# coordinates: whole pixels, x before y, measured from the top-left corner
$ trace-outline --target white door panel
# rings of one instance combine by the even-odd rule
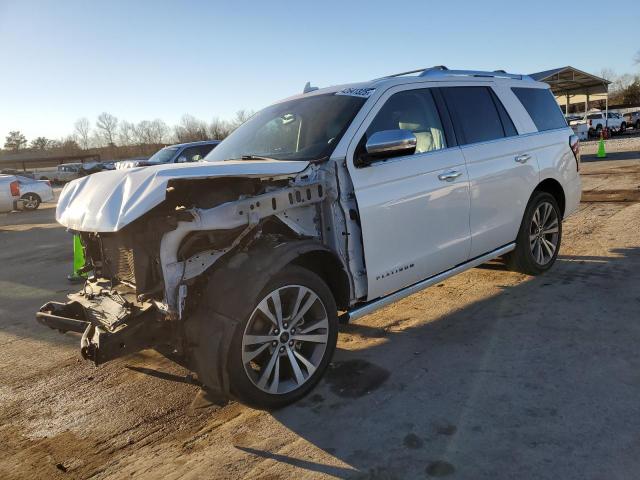
[[[539,179],[539,172],[536,149],[532,147],[530,139],[526,136],[506,138],[484,143],[468,145],[461,148],[466,161],[470,180],[471,207],[470,214],[471,246],[470,259],[483,254],[515,240],[528,200]]]
[[[366,167],[353,170],[352,177],[360,213],[368,280],[368,299],[374,299],[441,272],[467,260],[470,246],[469,217],[469,189],[467,172],[463,157],[459,148],[451,148],[377,163]],[[438,176],[451,171],[461,173],[458,177],[450,181],[442,180]]]

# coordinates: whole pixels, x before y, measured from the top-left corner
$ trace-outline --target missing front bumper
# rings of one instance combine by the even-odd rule
[[[67,303],[49,302],[42,306],[36,314],[37,321],[44,325],[62,332],[76,332],[82,334],[81,343],[81,354],[83,358],[91,360],[97,365],[140,350],[161,345],[173,344],[173,331],[171,323],[163,320],[159,311],[152,306],[141,311],[134,311],[123,307],[117,322],[109,324],[104,323],[105,311],[100,309],[101,302],[93,302],[89,305],[85,305],[79,301],[75,300]]]

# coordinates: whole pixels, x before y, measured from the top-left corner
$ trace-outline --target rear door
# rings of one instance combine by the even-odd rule
[[[469,175],[471,204],[470,211],[470,225],[471,241],[470,258],[474,258],[515,241],[524,212],[531,193],[538,183],[539,171],[536,156],[525,136],[519,136],[513,122],[498,97],[489,85],[445,87],[441,90],[451,114],[456,134],[467,165]]]
[[[405,85],[392,88],[383,94],[356,133],[347,155],[348,163],[359,209],[368,280],[368,298],[373,299],[400,289],[448,269],[467,260],[470,246],[469,217],[469,189],[467,173],[462,155],[450,133],[450,121],[440,102],[431,89]],[[370,135],[378,131],[395,129],[411,130],[417,138],[416,154],[379,160],[365,166],[356,167],[354,160]]]

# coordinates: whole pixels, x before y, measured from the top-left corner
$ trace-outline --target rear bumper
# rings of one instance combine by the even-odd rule
[[[565,189],[565,208],[564,219],[565,219],[577,211],[579,206],[582,192],[582,186],[581,179],[578,174],[574,179],[564,185]]]
[[[92,361],[98,365],[130,353],[160,345],[173,344],[174,338],[172,324],[164,320],[157,308],[152,306],[141,311],[135,311],[124,306],[120,312],[114,312],[112,302],[108,301],[109,296],[104,296],[104,301],[99,300],[84,301],[79,294],[74,294],[72,301],[66,303],[49,302],[42,306],[36,314],[36,320],[45,326],[63,332],[76,332],[82,334],[80,348],[82,357]],[[103,306],[102,303],[111,303]]]

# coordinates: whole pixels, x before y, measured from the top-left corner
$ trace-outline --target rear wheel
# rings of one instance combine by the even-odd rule
[[[236,324],[231,337],[224,374],[228,380],[230,394],[243,403],[260,408],[280,408],[298,400],[310,391],[321,378],[331,359],[336,347],[338,329],[337,308],[331,291],[320,277],[307,269],[294,265],[289,265],[275,275],[257,295],[233,306],[227,315]]]
[[[554,197],[550,194],[545,192],[535,192],[526,209],[516,241],[516,248],[509,256],[509,264],[512,269],[531,275],[538,275],[551,268],[557,257],[561,242],[562,231],[561,212]]]
[[[636,130],[640,130],[640,120],[637,120],[635,124],[635,128]]]
[[[41,200],[39,196],[33,193],[27,193],[20,198],[24,201],[23,203],[25,210],[36,210],[40,204]]]

